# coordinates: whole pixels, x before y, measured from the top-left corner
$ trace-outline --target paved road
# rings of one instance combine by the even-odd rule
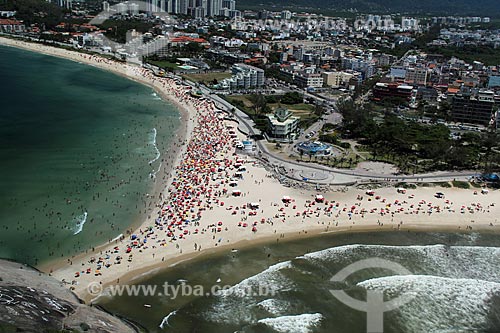
[[[403,176],[390,176],[358,171],[338,169],[316,164],[310,164],[305,162],[286,160],[270,152],[262,142],[256,141],[259,155],[263,158],[267,159],[271,165],[282,168],[288,176],[300,179],[302,175],[325,175],[316,181],[322,183],[336,184],[383,179],[397,181],[423,181],[447,181],[455,179],[459,179],[464,180],[476,174],[475,172],[445,172],[421,175]],[[218,107],[231,113],[232,108],[236,110],[234,114],[239,123],[239,127],[248,135],[261,134],[255,127],[254,122],[243,112],[222,98],[212,93],[210,89],[204,86],[196,87],[195,83],[186,80],[185,82],[195,88],[201,89],[204,94],[215,102]],[[306,92],[304,94],[314,98],[319,98]],[[181,77],[173,76],[180,79]],[[55,44],[61,44],[56,42]]]
[[[257,150],[258,156],[267,160],[272,166],[279,167],[285,171],[285,175],[292,178],[302,179],[304,175],[318,175],[319,180],[309,179],[311,181],[323,184],[345,184],[357,182],[367,182],[380,180],[397,181],[424,182],[436,182],[456,180],[467,180],[468,178],[477,174],[476,172],[444,172],[416,175],[404,175],[400,176],[377,174],[356,170],[349,170],[333,168],[327,166],[304,162],[287,160],[269,151],[265,145],[260,141],[256,141]],[[255,127],[253,120],[242,111],[222,98],[215,94],[210,89],[205,86],[196,87],[196,83],[186,81],[186,83],[201,90],[205,96],[213,100],[219,108],[226,111],[231,114],[231,109],[235,110],[234,115],[239,123],[239,129],[244,133],[250,136],[252,135],[261,134]]]
[[[455,179],[465,179],[476,174],[475,172],[448,172],[418,175],[391,176],[369,173],[369,172],[346,170],[338,169],[316,164],[312,164],[303,162],[286,160],[270,152],[262,142],[257,141],[258,151],[269,160],[270,163],[281,166],[287,169],[294,169],[299,171],[310,172],[318,171],[325,172],[333,176],[329,183],[343,183],[365,181],[372,179],[375,180],[386,179],[400,181],[447,181]],[[216,95],[211,95],[211,98],[215,100],[220,106],[224,106],[226,110],[236,109],[235,115],[238,120],[247,134],[251,135],[256,134],[261,134],[254,127],[254,122],[244,113],[223,99]]]

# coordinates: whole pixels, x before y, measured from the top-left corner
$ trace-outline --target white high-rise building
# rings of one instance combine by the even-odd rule
[[[223,0],[222,3],[222,8],[226,8],[230,10],[235,10],[235,0]]]
[[[178,0],[179,6],[179,12],[177,13],[187,15],[188,13],[188,8],[190,8],[189,1],[190,0]]]
[[[180,9],[181,5],[179,0],[169,0],[170,4],[170,6],[172,9],[171,13],[178,14],[180,13]]]
[[[218,16],[221,8],[222,8],[222,0],[207,0],[207,6],[206,15],[209,16]]]
[[[289,10],[285,10],[281,12],[281,19],[288,20],[290,20],[292,18],[292,14]]]
[[[103,7],[103,11],[108,12],[109,12],[110,8],[110,6],[109,2],[105,1],[102,4]]]
[[[176,14],[190,15],[196,18],[200,18],[208,16],[217,16],[222,15],[231,17],[240,15],[239,11],[235,11],[235,0],[148,0],[148,12],[166,12]],[[229,10],[222,10],[227,9]]]
[[[71,9],[72,7],[72,0],[58,0],[58,5],[61,7],[68,8],[66,9]]]
[[[128,11],[128,6],[124,3],[120,3],[116,5],[116,10],[121,14],[126,14]]]
[[[130,2],[129,7],[130,14],[134,15],[138,15],[139,13],[139,5],[136,3],[131,3]]]
[[[148,11],[154,13],[162,12],[166,12],[167,10],[167,5],[166,0],[149,0],[148,3]]]
[[[418,30],[418,20],[414,18],[406,17],[402,17],[402,21],[401,26],[402,30],[406,30],[404,31],[411,30]]]

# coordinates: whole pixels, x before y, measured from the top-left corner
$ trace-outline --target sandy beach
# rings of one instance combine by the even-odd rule
[[[393,187],[381,188],[369,193],[364,190],[340,187],[324,193],[303,189],[295,189],[282,186],[270,170],[253,158],[235,153],[235,143],[244,138],[236,129],[235,123],[224,120],[224,116],[210,101],[191,98],[187,86],[177,85],[173,79],[156,77],[146,69],[72,51],[0,38],[0,44],[23,48],[84,63],[104,69],[153,87],[164,99],[173,103],[180,109],[184,119],[175,146],[165,156],[171,156],[172,160],[163,162],[163,168],[157,175],[155,194],[151,194],[152,210],[137,228],[130,230],[120,238],[80,255],[39,267],[67,284],[79,297],[88,302],[96,297],[87,290],[90,283],[99,283],[102,288],[115,283],[123,284],[136,278],[201,255],[264,242],[280,242],[297,237],[310,237],[318,233],[391,230],[434,230],[463,232],[498,229],[500,191],[491,191],[483,194],[480,189],[467,189],[424,187],[399,191]],[[442,192],[445,196],[437,198],[436,192]]]

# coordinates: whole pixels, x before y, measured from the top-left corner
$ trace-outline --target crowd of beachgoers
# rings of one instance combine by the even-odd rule
[[[171,150],[162,154],[163,169],[155,176],[156,189],[151,199],[145,219],[138,228],[124,230],[121,235],[97,248],[93,248],[79,255],[49,264],[41,268],[67,284],[84,300],[89,301],[94,297],[86,287],[91,283],[97,283],[105,287],[112,284],[124,283],[152,270],[166,268],[177,263],[216,250],[230,250],[259,242],[281,242],[286,239],[330,232],[392,230],[399,232],[406,230],[452,230],[466,232],[481,230],[494,230],[497,226],[499,192],[468,189],[421,187],[416,189],[399,189],[388,187],[367,191],[352,187],[342,191],[331,191],[320,193],[314,189],[294,188],[282,186],[270,168],[265,168],[260,161],[241,153],[235,146],[246,137],[237,130],[237,125],[207,97],[199,98],[190,93],[192,88],[178,79],[159,76],[149,69],[96,56],[41,45],[10,41],[15,46],[77,61],[108,70],[153,87],[163,98],[175,104],[181,111],[184,121]]]

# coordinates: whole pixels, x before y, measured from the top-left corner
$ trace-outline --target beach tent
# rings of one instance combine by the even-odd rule
[[[292,201],[291,197],[287,196],[283,196],[282,201],[285,203],[290,203]]]
[[[241,194],[241,190],[235,189],[237,190],[233,190],[232,193],[233,196],[240,196]]]
[[[260,206],[260,204],[255,202],[249,204],[250,209],[258,209]]]
[[[406,189],[402,188],[398,188],[397,191],[397,193],[405,194],[406,193]]]
[[[318,202],[322,202],[324,201],[324,197],[321,195],[316,195],[315,201]]]

